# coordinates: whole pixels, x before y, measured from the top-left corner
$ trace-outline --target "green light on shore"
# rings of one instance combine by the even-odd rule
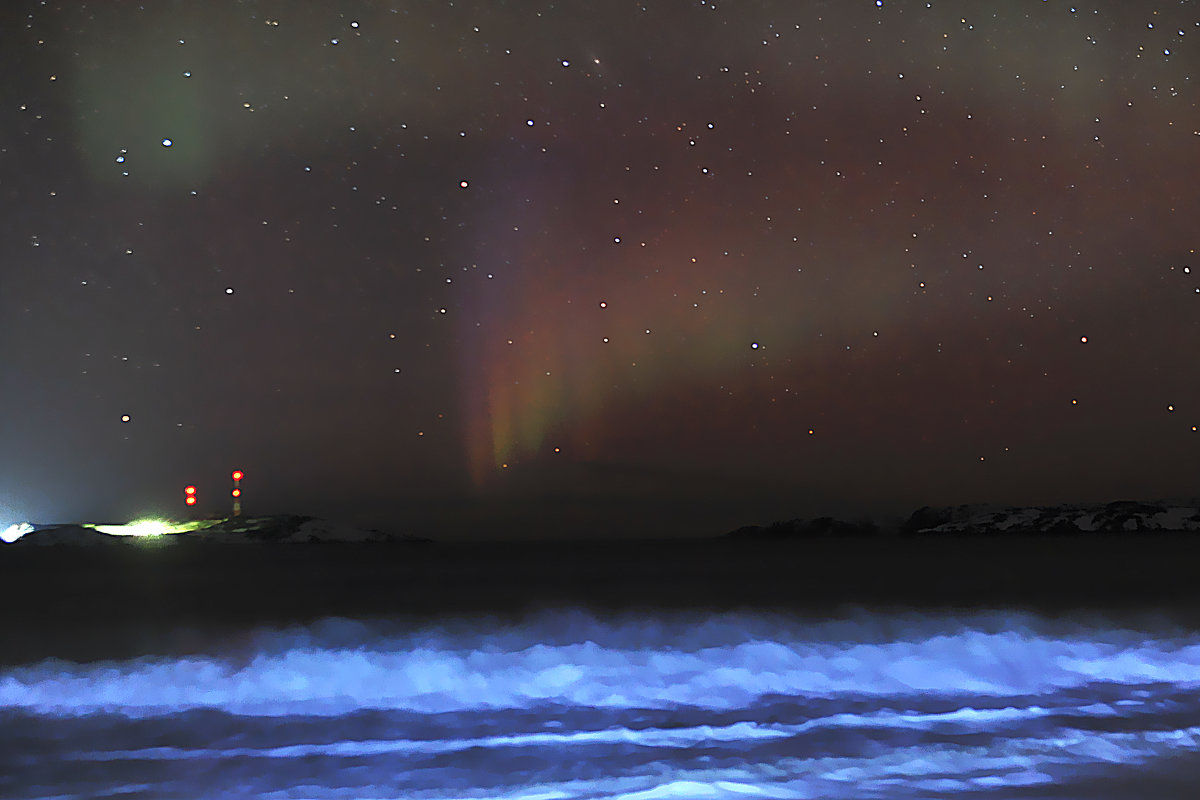
[[[144,518],[122,525],[110,525],[94,524],[86,526],[102,533],[119,536],[152,537],[182,533],[198,530],[213,525],[212,521],[195,521],[177,522],[170,520],[155,518]]]

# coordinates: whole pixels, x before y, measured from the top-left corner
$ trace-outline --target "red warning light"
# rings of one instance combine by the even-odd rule
[[[237,488],[236,488],[232,490],[231,495],[235,498],[237,498],[241,496],[241,490]]]
[[[196,487],[189,485],[184,490],[186,495],[190,496],[194,496],[196,493]]]
[[[243,477],[243,472],[240,470],[235,470],[232,474],[232,480],[236,482],[241,480]]]
[[[186,505],[190,506],[194,506],[197,501],[195,495],[188,495],[185,500]]]

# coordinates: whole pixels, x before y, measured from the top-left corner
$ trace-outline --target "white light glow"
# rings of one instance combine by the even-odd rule
[[[0,541],[7,543],[12,543],[16,541],[26,534],[33,531],[33,526],[26,522],[12,524],[5,528],[0,534]]]

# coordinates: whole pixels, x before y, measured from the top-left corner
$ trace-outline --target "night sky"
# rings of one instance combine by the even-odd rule
[[[708,534],[797,516],[904,514],[923,504],[1083,502],[1194,496],[1200,468],[1200,108],[1200,3],[1192,2],[707,2],[213,2],[4,3],[0,27],[0,521],[120,521],[149,512],[184,517],[183,486],[198,486],[202,512],[227,512],[231,469],[244,469],[245,513],[309,513],[440,536]]]

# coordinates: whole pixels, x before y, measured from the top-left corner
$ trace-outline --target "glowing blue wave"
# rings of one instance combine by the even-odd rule
[[[449,798],[763,798],[982,797],[1033,796],[1051,786],[1062,797],[1134,797],[1150,775],[1163,782],[1194,773],[1200,758],[1200,638],[1160,623],[1125,629],[1110,622],[1071,623],[1026,615],[929,616],[866,615],[818,623],[770,615],[678,615],[602,620],[577,612],[558,612],[503,627],[492,620],[462,621],[439,628],[331,620],[302,630],[259,631],[209,655],[84,664],[47,661],[0,672],[0,795],[7,797],[77,797],[116,793],[124,797]],[[1174,796],[1160,784],[1155,797]]]

